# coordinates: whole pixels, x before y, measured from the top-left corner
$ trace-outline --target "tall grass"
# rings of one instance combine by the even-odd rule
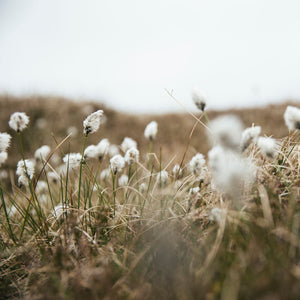
[[[300,208],[299,204],[300,162],[299,131],[291,131],[289,135],[280,140],[280,147],[273,159],[266,158],[254,142],[241,156],[250,158],[256,165],[255,181],[241,189],[237,195],[222,191],[212,183],[213,172],[205,164],[205,176],[191,172],[186,156],[191,140],[198,137],[192,132],[186,132],[187,144],[183,145],[184,153],[178,153],[177,161],[170,157],[169,163],[165,164],[160,147],[156,140],[150,142],[148,153],[141,153],[139,161],[125,167],[121,172],[111,172],[111,176],[100,179],[101,171],[110,167],[108,154],[99,163],[95,158],[84,161],[84,151],[88,142],[85,136],[79,168],[74,167],[68,162],[61,167],[50,160],[55,153],[64,156],[63,145],[69,142],[68,138],[57,142],[57,146],[42,165],[36,165],[37,175],[30,180],[27,186],[19,187],[7,179],[0,187],[1,206],[0,243],[1,251],[0,298],[57,299],[256,299],[298,299],[300,295],[299,281],[300,277],[299,249],[300,245]],[[161,171],[171,171],[174,163],[179,163],[185,175],[178,180],[178,174],[169,175],[167,180],[163,182]],[[128,175],[128,184],[120,185],[118,180],[122,174]],[[40,181],[46,181],[46,189],[40,191],[37,187]],[[21,138],[19,156],[25,159]],[[49,175],[50,171],[57,175],[55,180]],[[16,144],[16,136],[12,139]]]

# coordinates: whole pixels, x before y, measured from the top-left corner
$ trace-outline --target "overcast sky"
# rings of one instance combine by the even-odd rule
[[[8,92],[16,94],[41,93],[56,94],[79,99],[89,99],[102,100],[110,106],[119,109],[134,112],[160,112],[182,110],[167,94],[164,89],[174,90],[174,94],[189,110],[193,107],[190,95],[192,87],[196,86],[208,96],[208,107],[221,109],[225,107],[246,106],[282,101],[288,98],[300,99],[300,0],[186,0],[182,1],[170,0],[94,0],[44,0],[0,0],[0,92]]]

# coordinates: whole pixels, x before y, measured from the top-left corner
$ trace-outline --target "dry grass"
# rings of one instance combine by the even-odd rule
[[[17,206],[17,213],[8,217],[13,232],[10,232],[2,204],[1,210],[0,239],[1,254],[0,271],[0,298],[31,299],[231,299],[299,299],[300,291],[299,281],[300,277],[300,171],[299,132],[289,134],[283,123],[282,115],[286,106],[271,106],[266,109],[239,110],[230,112],[240,116],[247,127],[254,123],[262,126],[262,134],[273,135],[283,141],[280,153],[275,160],[267,160],[253,144],[246,155],[253,158],[258,168],[254,184],[243,190],[239,198],[240,204],[238,209],[230,195],[216,191],[211,184],[211,173],[202,181],[187,172],[179,185],[175,177],[170,176],[166,187],[155,181],[157,172],[166,167],[170,171],[172,166],[167,165],[175,154],[177,163],[182,158],[194,120],[184,114],[160,116],[132,116],[118,113],[91,103],[93,110],[103,108],[108,120],[97,133],[88,137],[88,144],[96,143],[106,136],[113,143],[120,144],[125,135],[137,139],[141,153],[141,163],[136,165],[129,184],[124,187],[113,187],[113,176],[103,181],[98,176],[100,171],[109,164],[107,157],[101,165],[93,160],[83,165],[81,195],[78,200],[78,171],[72,171],[58,183],[49,183],[47,192],[41,195],[24,187],[20,189],[13,184],[7,188],[0,187],[7,207]],[[22,134],[26,158],[31,157],[35,149],[43,144],[56,145],[53,136],[60,142],[66,135],[66,127],[75,126],[82,132],[82,122],[86,115],[83,110],[87,105],[69,102],[59,99],[30,99],[23,101],[2,97],[0,104],[1,132],[8,131],[13,137],[7,167],[13,170],[21,155],[16,142],[15,133],[8,129],[7,122],[11,113],[17,111],[25,111],[30,116],[31,124]],[[146,156],[148,145],[143,136],[144,126],[154,118],[159,124],[159,136],[154,149],[158,157],[162,148],[162,162],[155,161],[148,170]],[[195,152],[207,153],[208,147],[204,130],[199,125],[194,133],[185,164]],[[54,205],[64,202],[69,204],[68,214],[57,220],[51,213]],[[63,145],[62,150],[80,151],[83,143],[82,134]],[[216,207],[222,209],[219,221],[211,218],[211,210]],[[35,126],[39,118],[47,119],[47,127],[41,130]],[[188,192],[191,187],[200,187],[200,192],[192,195]],[[138,191],[142,182],[148,183],[146,191]],[[209,118],[213,119],[222,112],[208,112]],[[26,219],[24,234],[20,234],[25,217]],[[123,172],[130,173],[128,165]],[[41,180],[46,180],[46,174],[42,174]],[[30,207],[26,216],[26,210],[30,201]]]

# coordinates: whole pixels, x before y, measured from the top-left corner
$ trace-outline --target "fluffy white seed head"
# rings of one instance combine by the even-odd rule
[[[8,152],[0,152],[0,167],[4,162],[5,164],[5,160],[6,161],[8,156],[7,153]]]
[[[45,161],[49,155],[51,151],[50,147],[48,145],[44,145],[42,146],[36,150],[34,156],[37,162],[41,161]]]
[[[28,179],[26,175],[22,175],[18,177],[18,186],[20,187],[24,186],[28,186]]]
[[[100,172],[100,180],[104,181],[105,180],[111,175],[111,173],[110,169],[107,168],[107,169],[102,170],[101,174]]]
[[[127,186],[128,184],[128,176],[124,174],[122,174],[119,179],[118,182],[118,183],[120,187]]]
[[[91,145],[87,147],[84,152],[84,159],[88,160],[86,159],[98,158],[98,150],[97,146],[93,145]]]
[[[209,220],[212,221],[213,221],[220,224],[222,219],[225,215],[225,211],[222,209],[216,207],[212,209],[209,215]]]
[[[300,129],[300,109],[296,107],[292,106],[288,106],[285,111],[284,116],[285,123],[289,130],[298,129]]]
[[[191,172],[196,176],[199,176],[201,173],[206,161],[205,160],[203,155],[199,153],[197,153],[191,160],[189,163],[189,167]]]
[[[232,198],[237,199],[245,187],[250,186],[254,182],[256,174],[256,168],[250,159],[244,158],[236,153],[229,150],[223,149],[218,145],[208,152],[208,162],[212,172],[213,181],[218,191],[223,192],[229,194]]]
[[[123,157],[122,156],[118,154],[119,155],[116,155],[110,159],[110,166],[113,173],[115,174],[119,172],[121,172],[125,165],[125,161]]]
[[[8,147],[10,146],[11,136],[9,134],[5,133],[0,133],[0,152],[6,152]]]
[[[149,140],[151,141],[155,139],[158,131],[158,125],[156,121],[153,121],[149,123],[146,127],[144,132],[144,136]]]
[[[25,176],[26,178],[26,173],[30,179],[32,179],[34,174],[35,169],[35,165],[33,161],[28,159],[25,159],[25,162],[24,160],[20,160],[17,165],[16,175],[21,176]]]
[[[69,153],[64,156],[63,161],[67,166],[68,164],[70,169],[75,169],[79,167],[80,165],[82,155],[79,153]]]
[[[257,144],[261,151],[263,155],[271,159],[275,158],[277,154],[276,148],[277,148],[276,140],[272,138],[268,137],[259,137]]]
[[[192,91],[192,98],[196,106],[199,110],[204,111],[206,106],[207,100],[207,98],[202,91],[201,92],[198,88],[194,88]]]
[[[119,147],[116,145],[112,144],[111,146],[110,144],[108,151],[109,157],[112,157],[119,154]]]
[[[99,142],[97,146],[98,150],[98,159],[100,160],[107,155],[108,152],[110,147],[110,143],[108,139],[104,138],[106,139],[103,139]]]
[[[225,115],[217,118],[210,122],[209,126],[212,131],[208,132],[209,137],[214,144],[218,144],[226,148],[233,150],[238,150],[240,145],[241,138],[243,129],[243,125],[240,119],[233,115]]]
[[[125,137],[121,145],[121,148],[124,153],[131,148],[137,148],[137,142],[132,139],[133,138]]]
[[[179,167],[181,166],[178,164],[176,164],[173,168],[172,173],[173,177],[177,179],[179,179],[183,177],[183,169]]]
[[[255,143],[257,140],[261,132],[261,127],[259,126],[251,126],[253,127],[246,128],[242,133],[241,141],[240,148],[241,146],[241,151],[245,151],[250,145],[253,141]]]
[[[99,110],[89,115],[83,122],[83,132],[86,136],[92,133],[95,133],[99,128],[101,120],[102,114],[103,116],[103,111],[101,110]]]
[[[162,171],[158,173],[156,179],[159,184],[160,182],[160,184],[165,186],[167,184],[169,176],[167,171],[163,170]]]
[[[14,112],[10,117],[9,123],[8,123],[11,128],[16,131],[19,132],[23,131],[27,126],[29,122],[29,117],[25,114],[27,113],[21,112]]]
[[[126,151],[125,158],[126,163],[129,165],[133,165],[133,164],[138,162],[139,160],[139,150],[137,150],[137,149],[133,147]]]

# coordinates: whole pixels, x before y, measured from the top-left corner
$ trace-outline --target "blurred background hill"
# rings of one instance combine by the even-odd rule
[[[99,109],[104,109],[106,120],[98,132],[88,137],[88,144],[97,144],[102,138],[108,138],[111,143],[120,145],[124,137],[131,137],[137,141],[140,150],[144,153],[148,148],[148,143],[143,134],[146,125],[153,120],[157,121],[159,126],[159,133],[154,145],[154,151],[158,154],[161,147],[163,161],[165,165],[174,158],[174,163],[180,161],[187,145],[190,133],[195,123],[195,119],[186,112],[169,114],[141,114],[137,115],[122,113],[92,102],[74,102],[69,99],[55,97],[33,96],[25,98],[14,97],[4,94],[0,98],[0,132],[8,132],[13,136],[12,145],[9,149],[9,155],[8,166],[13,168],[20,157],[20,152],[16,151],[18,146],[16,135],[8,126],[8,121],[11,114],[17,111],[26,112],[30,118],[30,126],[22,133],[26,158],[30,158],[37,148],[45,144],[54,149],[57,143],[68,135],[68,131],[77,129],[78,133],[67,141],[61,149],[65,152],[80,152],[83,144],[82,127],[82,122],[88,114]],[[221,114],[234,114],[240,117],[246,128],[253,124],[262,126],[262,135],[272,136],[278,138],[285,136],[288,132],[283,119],[284,110],[289,103],[285,103],[256,108],[216,111],[207,111],[208,116],[211,120]],[[206,154],[209,148],[207,141],[206,132],[202,125],[198,124],[194,132],[189,150],[187,154],[187,159],[197,152]],[[17,156],[11,154],[17,152]]]

